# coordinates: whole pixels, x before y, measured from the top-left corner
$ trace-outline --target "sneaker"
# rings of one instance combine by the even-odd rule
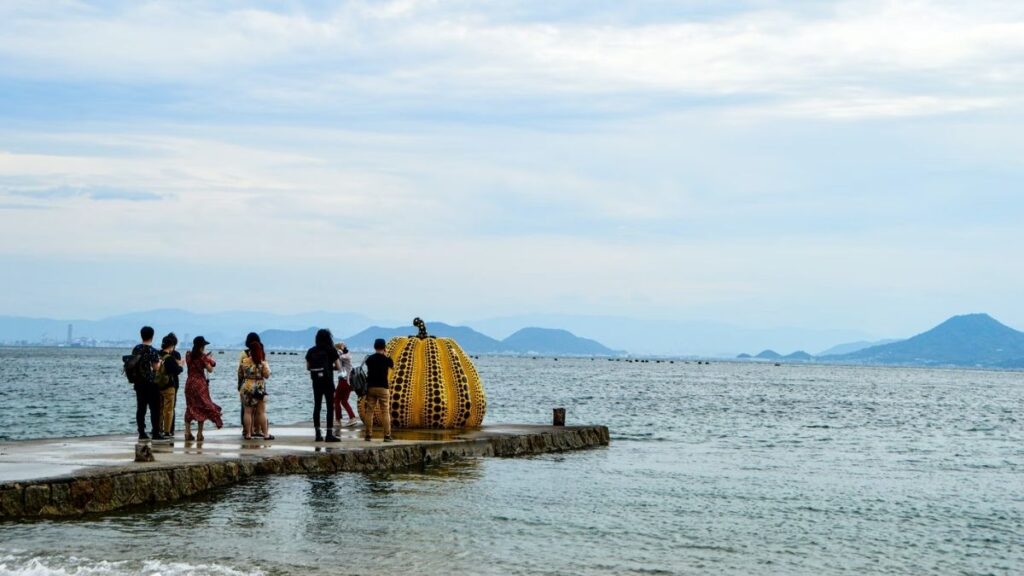
[[[364,435],[364,440],[368,442],[372,441],[372,437],[368,434],[365,434],[367,435]]]
[[[144,432],[140,433],[139,432],[138,439],[142,440],[146,440],[150,439],[150,436]]]
[[[339,442],[342,440],[334,435],[334,434],[330,433],[326,436],[326,442]]]
[[[315,437],[315,441],[317,442],[321,442],[323,441],[323,437],[321,433],[320,429],[316,429]]]
[[[388,435],[384,437],[383,442],[392,442],[394,441],[392,437],[393,436]]]
[[[340,436],[341,432],[341,427],[339,426],[335,426],[337,427],[333,428],[332,432],[334,436]]]

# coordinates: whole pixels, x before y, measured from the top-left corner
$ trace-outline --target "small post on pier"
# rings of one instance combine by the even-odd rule
[[[565,426],[566,412],[566,408],[553,408],[553,426]]]
[[[154,462],[155,460],[152,450],[152,446],[148,443],[140,442],[135,445],[135,462]]]

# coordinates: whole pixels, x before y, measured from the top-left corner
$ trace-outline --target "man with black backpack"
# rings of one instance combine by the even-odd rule
[[[163,440],[169,438],[162,433],[161,425],[161,396],[156,381],[156,373],[161,364],[161,358],[159,353],[152,345],[154,337],[154,328],[145,325],[140,331],[142,342],[133,348],[130,360],[126,360],[126,372],[134,386],[137,404],[136,421],[140,440],[151,438],[146,433],[145,423],[146,409],[150,411],[151,432],[153,440]]]

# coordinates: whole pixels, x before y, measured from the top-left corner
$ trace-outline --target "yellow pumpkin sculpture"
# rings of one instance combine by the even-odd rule
[[[392,426],[396,428],[420,428],[449,429],[481,426],[486,410],[486,397],[478,374],[470,359],[453,339],[429,336],[422,320],[416,317],[414,324],[420,331],[414,336],[392,338],[387,344],[386,353],[393,359],[395,366],[390,378]],[[365,400],[359,400],[360,413],[364,411]]]

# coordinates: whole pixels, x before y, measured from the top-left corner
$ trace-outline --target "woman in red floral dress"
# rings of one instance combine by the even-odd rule
[[[221,416],[222,412],[221,407],[214,403],[210,396],[207,373],[212,371],[217,364],[210,354],[206,353],[205,348],[209,343],[201,335],[194,338],[192,350],[186,354],[186,364],[188,372],[185,388],[186,409],[184,416],[186,428],[185,440],[202,442],[204,438],[203,433],[204,421],[211,420],[219,430],[223,425]],[[193,437],[191,430],[192,421],[198,421],[198,429],[197,436]]]

